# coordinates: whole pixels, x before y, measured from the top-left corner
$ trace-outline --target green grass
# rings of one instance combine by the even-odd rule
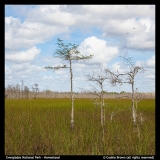
[[[74,115],[75,123],[75,127],[73,131],[70,131],[71,105],[70,99],[55,99],[15,100],[11,100],[5,99],[5,155],[10,155],[84,155],[155,155],[155,101],[150,99],[144,100],[138,103],[138,111],[143,113],[145,120],[140,130],[140,140],[138,137],[137,132],[134,132],[134,128],[132,125],[131,112],[129,108],[131,101],[126,99],[120,100],[109,99],[104,101],[107,103],[105,114],[106,118],[105,129],[105,142],[103,147],[102,138],[102,133],[100,119],[100,107],[96,108],[93,104],[91,99],[75,99],[75,111]],[[111,123],[110,114],[114,109],[116,105],[118,109],[123,109],[114,116]]]

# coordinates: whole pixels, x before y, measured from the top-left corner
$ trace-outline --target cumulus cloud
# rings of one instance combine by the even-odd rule
[[[40,52],[39,48],[38,50],[35,46],[25,51],[20,51],[16,53],[11,54],[7,54],[5,55],[5,59],[6,61],[10,61],[18,63],[22,63],[26,62],[33,61]]]
[[[146,65],[150,67],[155,67],[155,56],[154,54],[151,58],[146,61]]]
[[[27,78],[34,77],[35,75],[36,72],[36,76],[37,75],[43,72],[44,71],[42,67],[37,65],[35,65],[28,63],[24,63],[22,64],[12,64],[9,66],[6,65],[5,68],[5,74],[8,75],[12,75],[12,77],[16,79],[23,78],[24,75]],[[8,77],[7,75],[6,80]]]
[[[116,19],[108,20],[108,23],[105,24],[102,29],[103,31],[103,37],[116,37],[118,36],[121,40],[121,46],[125,46],[129,49],[140,50],[146,50],[150,49],[154,50],[155,46],[155,29],[154,20],[146,19],[141,19],[141,17],[138,21],[134,18],[131,19],[119,20]]]
[[[118,18],[122,19],[124,18],[133,17],[133,15],[137,17],[139,16],[146,17],[151,17],[151,18],[155,16],[155,11],[154,13],[155,7],[155,5],[83,5],[82,7],[87,11],[85,12],[93,13],[91,14],[97,15],[97,14],[101,16],[107,16],[107,18],[111,17],[114,18]],[[143,6],[143,10],[142,8]]]
[[[146,67],[149,68],[147,67],[155,68],[155,55],[152,56],[152,57],[145,61],[137,61],[136,64],[138,66],[146,68]]]
[[[116,63],[112,64],[110,68],[112,72],[117,73],[117,71],[120,73],[124,73],[127,71],[125,70],[129,68],[127,67],[125,67],[124,64],[123,64],[120,62],[114,62]]]
[[[94,55],[92,59],[86,62],[91,63],[89,62],[95,63],[104,62],[108,62],[114,57],[118,54],[118,49],[119,48],[108,45],[106,41],[102,39],[99,39],[94,36],[90,37],[89,37],[85,39],[84,40],[80,45],[78,49],[83,55]]]
[[[36,22],[36,18],[34,22],[26,21],[25,20],[22,24],[20,20],[21,19],[11,17],[5,17],[5,49],[16,49],[24,47],[24,48],[28,48],[32,46],[37,44],[42,43],[48,40],[59,33],[69,32],[68,31],[68,29],[66,25],[60,26],[51,25],[47,25],[45,22],[43,23]]]
[[[7,76],[12,73],[12,69],[6,65],[5,66],[5,73]]]
[[[138,21],[139,25],[139,27],[134,30],[135,33],[131,36],[128,37],[125,42],[128,48],[134,49],[145,50],[151,49],[154,50],[155,46],[155,29],[154,20],[149,19],[145,18],[147,19],[140,18]]]
[[[74,24],[75,23],[75,19],[73,14],[68,12],[65,12],[65,11],[61,9],[59,5],[44,5],[46,6],[42,5],[40,5],[35,8],[31,10],[27,14],[27,20],[31,22],[34,22],[36,18],[36,22],[45,23],[49,25],[67,25],[69,26]]]
[[[44,73],[43,67],[29,63],[22,63],[18,64],[10,63],[10,65],[5,64],[5,82],[6,84],[5,84],[7,87],[7,84],[14,84],[20,83],[21,80],[23,80],[25,81],[25,85],[27,85],[29,87],[35,83],[36,83],[40,84],[39,83],[43,84],[44,79],[40,79],[44,76],[41,75]]]
[[[24,72],[29,71],[30,72],[43,71],[43,68],[39,66],[28,63],[25,63],[21,64],[13,64],[12,66],[12,70],[15,72]]]
[[[144,27],[145,25],[145,31],[146,33],[151,31],[150,30],[150,29],[152,25],[152,23],[151,19],[145,18],[146,19],[142,18],[138,20]]]
[[[104,24],[102,28],[102,29],[104,33],[102,34],[110,37],[120,36],[126,38],[127,38],[143,31],[143,27],[140,27],[140,25],[135,18],[131,18],[127,19],[122,19],[124,20],[116,19],[112,19],[108,20],[108,23]],[[129,33],[129,35],[126,34]],[[134,28],[136,29],[133,29]]]
[[[155,46],[155,38],[154,34],[155,26],[155,5],[77,5],[39,5],[32,7],[22,7],[21,13],[25,16],[25,21],[21,23],[20,19],[15,18],[11,17],[5,17],[5,47],[7,48],[30,47],[39,43],[42,43],[48,40],[52,37],[60,33],[64,33],[67,34],[71,32],[72,28],[81,28],[85,31],[89,29],[94,26],[103,32],[102,35],[108,37],[123,38],[124,42],[128,48],[145,49],[153,49]],[[126,32],[129,32],[129,35],[126,35]],[[136,29],[132,30],[134,26]],[[139,44],[136,42],[139,41]]]

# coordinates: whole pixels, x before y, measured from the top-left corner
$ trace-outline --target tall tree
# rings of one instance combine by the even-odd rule
[[[77,49],[78,45],[72,44],[71,43],[65,44],[62,42],[64,41],[58,38],[57,43],[58,48],[55,53],[55,57],[62,58],[60,59],[65,60],[69,62],[69,66],[68,67],[65,63],[65,65],[60,65],[55,67],[49,66],[44,67],[45,69],[58,70],[64,68],[69,68],[70,72],[70,85],[71,101],[71,119],[70,126],[73,131],[74,127],[74,101],[73,84],[73,78],[72,63],[73,61],[86,60],[92,58],[92,55],[88,56],[81,55],[79,51]]]
[[[121,85],[124,83],[130,84],[131,86],[131,90],[132,90],[131,94],[132,95],[127,98],[131,98],[132,102],[132,121],[134,125],[136,124],[137,120],[137,110],[135,106],[135,101],[136,103],[135,98],[136,98],[135,95],[135,87],[134,89],[135,81],[135,77],[139,72],[143,72],[145,71],[143,67],[137,66],[135,64],[130,57],[126,58],[128,57],[121,56],[120,58],[122,58],[124,63],[129,67],[129,71],[127,71],[124,73],[119,73],[118,69],[116,74],[112,72],[108,69],[106,69],[106,73],[108,74],[109,72],[111,76],[111,81],[112,85],[116,85],[117,83]]]

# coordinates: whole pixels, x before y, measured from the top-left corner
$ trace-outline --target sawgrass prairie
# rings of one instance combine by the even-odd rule
[[[74,108],[74,120],[75,126],[73,131],[70,130],[71,110],[71,100],[67,98],[44,99],[23,99],[17,100],[5,99],[5,154],[8,155],[104,155],[155,155],[155,99],[144,99],[138,103],[138,114],[143,115],[143,124],[139,124],[139,136],[132,124],[132,114],[130,108],[131,104],[131,100],[127,99],[105,99],[105,115],[104,138],[104,145],[102,141],[102,133],[100,117],[100,106],[94,106],[92,99],[83,98],[75,99]],[[111,118],[112,113],[117,113]]]

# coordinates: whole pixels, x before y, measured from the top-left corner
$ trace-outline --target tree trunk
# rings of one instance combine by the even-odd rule
[[[71,102],[72,106],[71,113],[71,125],[70,123],[71,127],[70,125],[72,131],[74,128],[74,100],[73,89],[73,85],[72,81],[73,79],[72,66],[72,62],[70,59],[70,76],[71,90]]]
[[[103,91],[103,87],[102,83],[100,84],[101,90],[100,100],[101,102],[101,122],[102,128],[104,126],[105,120],[104,106],[104,102]]]
[[[104,101],[104,97],[103,100],[103,118],[104,122],[103,122],[105,126],[105,108]]]
[[[104,143],[105,145],[105,140],[104,139],[105,135],[103,134],[105,134],[104,129],[105,121],[105,117],[104,106],[104,102],[103,89],[103,85],[104,84],[100,83],[101,87],[101,119],[102,131],[102,135],[103,149],[103,155],[105,150],[105,146]]]
[[[135,126],[136,122],[136,115],[137,117],[136,113],[136,109],[134,105],[135,102],[134,97],[134,82],[132,82],[132,113],[133,123]]]

